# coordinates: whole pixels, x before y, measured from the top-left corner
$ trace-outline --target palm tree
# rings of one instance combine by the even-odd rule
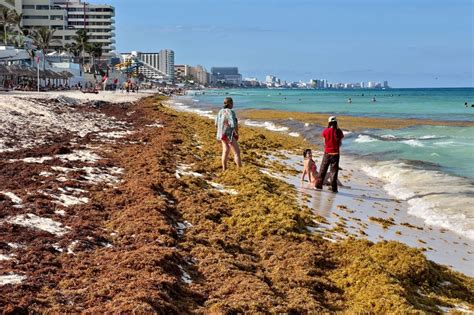
[[[0,23],[3,27],[3,40],[5,45],[9,44],[8,43],[8,39],[9,27],[10,27],[15,23],[14,19],[14,15],[17,11],[11,10],[5,7],[0,10]]]
[[[60,44],[62,43],[58,40],[53,38],[55,31],[54,29],[50,29],[47,27],[42,27],[33,31],[33,42],[37,49],[40,50],[43,54],[44,57],[52,44]],[[45,68],[45,62],[43,65],[43,71]]]
[[[20,13],[16,12],[18,11],[12,10],[11,17],[11,25],[16,28],[17,33],[21,35],[25,36],[25,30],[22,26],[23,13],[18,14]]]
[[[69,44],[65,44],[64,47],[65,51],[72,55],[76,58],[78,58],[80,55],[81,51],[79,47],[78,47],[76,43],[67,43]]]
[[[92,49],[94,57],[99,59],[99,63],[101,58],[103,54],[103,44],[101,43],[93,43],[92,45]]]
[[[22,48],[25,47],[26,39],[26,37],[24,36],[16,35],[11,41],[14,46],[18,48]]]
[[[91,43],[87,43],[84,48],[84,52],[88,54],[89,56],[89,65],[90,63],[89,69],[94,69],[94,62],[93,45]]]
[[[100,43],[92,43],[91,46],[92,54],[94,58],[94,63],[97,57],[98,60],[97,65],[100,65],[100,59],[103,53],[102,44]],[[95,67],[98,68],[98,67],[99,66]]]
[[[82,29],[81,29],[77,31],[75,36],[73,37],[73,41],[74,41],[78,49],[82,52],[81,65],[82,69],[84,66],[84,52],[85,52],[88,45],[89,39],[89,37],[86,30]]]
[[[11,37],[12,39],[13,44],[18,48],[23,48],[26,42],[26,37],[28,33],[28,30],[22,27],[22,22],[23,16],[22,12],[20,15],[17,11],[13,10],[10,10],[12,11],[11,16],[11,22],[12,30],[14,31]]]

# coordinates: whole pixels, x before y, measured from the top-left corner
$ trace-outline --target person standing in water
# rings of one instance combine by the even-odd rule
[[[340,151],[339,151],[344,135],[341,129],[338,128],[337,122],[337,118],[334,116],[330,116],[328,119],[328,127],[323,130],[322,135],[324,139],[324,154],[317,180],[315,187],[317,189],[322,189],[322,188],[329,166],[331,167],[331,190],[336,193],[338,190],[338,176],[340,155]]]
[[[224,172],[227,168],[227,163],[231,147],[234,154],[234,160],[237,166],[237,167],[241,167],[240,149],[237,141],[238,139],[238,120],[236,115],[234,111],[232,110],[233,106],[233,99],[230,97],[226,97],[224,100],[224,106],[218,113],[215,121],[217,128],[217,134],[216,136],[217,140],[221,141],[223,150],[222,155],[222,168]]]

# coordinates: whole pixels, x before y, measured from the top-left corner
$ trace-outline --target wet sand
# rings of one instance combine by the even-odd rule
[[[406,201],[394,198],[386,193],[382,187],[386,184],[378,179],[367,176],[360,168],[360,163],[343,156],[340,163],[343,169],[339,174],[339,178],[343,185],[337,194],[332,193],[327,186],[320,190],[315,190],[308,182],[300,183],[299,176],[290,176],[281,174],[278,176],[297,188],[299,193],[301,202],[311,208],[316,216],[320,219],[318,228],[313,231],[333,240],[345,239],[349,236],[366,239],[376,242],[384,240],[394,240],[422,250],[428,258],[438,263],[446,265],[469,276],[474,276],[474,241],[459,235],[449,230],[425,224],[423,220],[407,213],[408,205]],[[294,167],[300,173],[302,169],[301,158],[287,153],[289,159],[282,162],[290,167]],[[315,152],[315,156],[320,161],[322,157],[322,152]]]

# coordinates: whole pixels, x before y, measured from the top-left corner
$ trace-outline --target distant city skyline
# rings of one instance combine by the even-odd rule
[[[291,1],[275,0],[231,0],[227,1],[207,0],[198,1],[188,0],[163,1],[159,0],[140,0],[132,1],[118,0],[113,3],[116,9],[117,51],[158,51],[162,49],[174,49],[176,64],[203,65],[208,68],[223,66],[237,66],[244,77],[255,77],[263,81],[266,75],[270,73],[288,81],[308,81],[313,78],[324,78],[334,82],[389,81],[392,87],[474,87],[473,7],[472,0],[439,1],[417,0],[409,1],[367,0],[357,1],[341,0],[327,1],[295,0]],[[104,2],[91,0],[91,4]]]

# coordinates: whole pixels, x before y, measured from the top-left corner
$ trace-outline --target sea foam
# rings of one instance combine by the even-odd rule
[[[410,140],[400,141],[403,143],[413,147],[424,147],[424,146],[419,140],[411,139]]]
[[[399,199],[407,201],[409,214],[422,218],[426,224],[437,226],[451,230],[459,234],[474,240],[474,212],[471,205],[474,204],[474,188],[469,180],[459,177],[446,174],[433,170],[418,170],[406,163],[397,161],[387,161],[383,162],[378,162],[373,165],[366,165],[361,168],[369,175],[378,178],[387,183],[383,187],[390,195]]]
[[[289,129],[288,127],[276,125],[275,123],[268,121],[259,122],[261,121],[255,121],[247,119],[247,120],[244,121],[244,124],[248,126],[265,128],[266,129],[271,131],[284,132],[288,131]]]
[[[180,102],[172,102],[168,103],[168,104],[177,111],[194,113],[200,116],[209,118],[214,120],[216,116],[211,110],[203,110],[191,107]]]
[[[359,135],[357,139],[355,140],[354,141],[358,143],[366,143],[378,141],[377,139],[370,137],[372,136],[364,135]]]

